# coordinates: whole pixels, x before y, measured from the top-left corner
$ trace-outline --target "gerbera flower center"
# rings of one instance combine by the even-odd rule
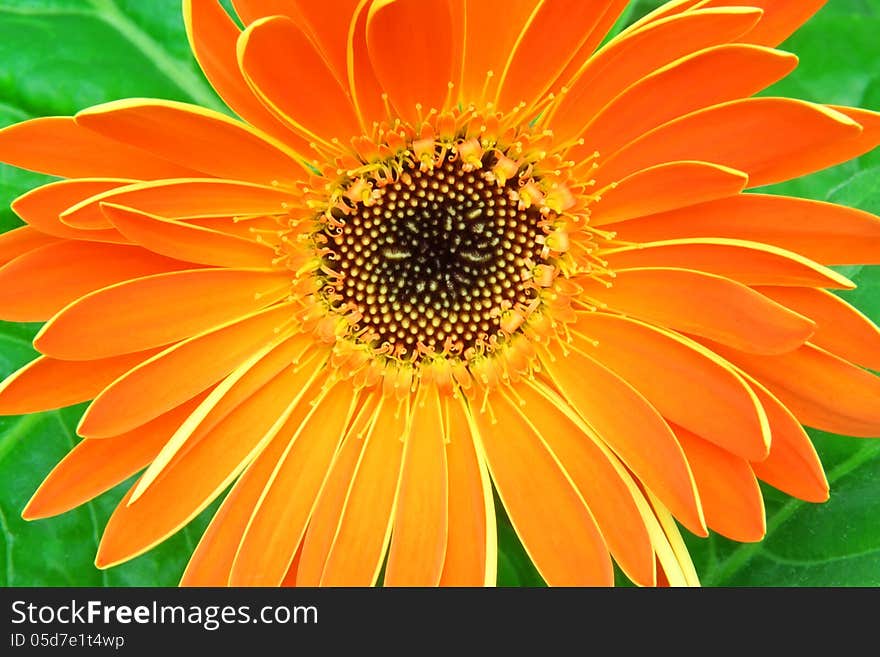
[[[451,372],[463,388],[469,375],[485,380],[508,380],[532,369],[536,345],[561,334],[572,315],[571,300],[577,291],[572,276],[602,276],[603,262],[594,255],[597,235],[589,227],[589,182],[575,182],[572,167],[554,148],[553,133],[533,129],[531,122],[515,113],[482,115],[474,107],[442,113],[431,110],[415,126],[390,116],[387,123],[374,125],[370,135],[317,147],[325,162],[312,161],[316,174],[301,190],[301,199],[290,212],[290,230],[284,238],[288,266],[295,272],[294,297],[305,301],[304,325],[312,326],[322,341],[334,344],[334,364],[343,376],[363,376],[365,382],[402,375],[409,380]]]
[[[362,340],[376,349],[386,345],[399,358],[412,359],[430,353],[463,354],[486,348],[505,337],[501,321],[505,311],[518,307],[527,307],[538,298],[529,274],[539,264],[548,264],[542,253],[545,226],[552,223],[552,216],[544,217],[536,206],[521,207],[518,178],[501,183],[491,173],[499,158],[491,153],[484,154],[479,166],[467,165],[457,154],[448,152],[430,168],[407,163],[392,182],[376,189],[368,204],[360,203],[335,225],[323,228],[326,239],[325,268],[334,272],[324,292],[357,312]]]

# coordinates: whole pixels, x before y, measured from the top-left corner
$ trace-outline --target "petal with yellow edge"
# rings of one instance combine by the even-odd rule
[[[249,239],[210,229],[192,223],[169,220],[156,215],[109,203],[101,203],[101,211],[120,232],[133,242],[156,253],[197,264],[219,267],[269,269],[277,253],[271,246],[256,239]]]
[[[83,416],[78,427],[80,435],[93,438],[111,436],[131,429],[182,403],[216,383],[244,362],[264,344],[290,331],[290,316],[292,309],[289,305],[282,304],[230,323],[178,343],[137,365],[104,389],[94,400]],[[183,367],[188,372],[186,377],[174,376]]]
[[[125,179],[81,178],[77,179],[62,180],[39,187],[16,198],[12,203],[12,210],[32,227],[46,234],[62,238],[125,244],[129,241],[112,227],[101,230],[82,230],[63,223],[59,215],[71,207],[93,196],[121,187],[138,183],[134,180]]]
[[[683,57],[703,49],[731,42],[755,25],[760,17],[760,10],[733,8],[733,9],[697,11],[661,20],[642,29],[621,34],[587,60],[568,85],[568,89],[552,116],[551,123],[563,141],[579,137],[591,117],[597,116],[602,109],[622,92],[655,71]],[[580,147],[572,149],[571,154],[576,161],[594,151],[587,143]]]
[[[99,568],[106,568],[138,556],[181,528],[222,492],[275,435],[298,402],[295,391],[302,391],[314,373],[288,369],[270,382],[215,427],[210,433],[184,453],[179,455],[163,477],[154,482],[135,502],[130,503],[134,489],[130,490],[118,505],[108,521],[98,549],[96,564]]]
[[[44,356],[38,357],[0,383],[0,413],[7,415],[16,415],[56,409],[92,399],[115,380],[156,353],[156,349],[89,361],[73,361],[59,360]]]
[[[726,358],[759,380],[804,424],[819,429],[849,436],[868,437],[880,437],[880,377],[824,350],[808,343],[789,353],[759,358],[749,354],[739,353],[719,345],[713,348]]]
[[[785,287],[770,287],[755,287],[755,290],[815,322],[816,328],[810,339],[811,343],[851,362],[880,372],[880,328],[869,319],[840,297],[826,290],[811,288]]]
[[[711,351],[673,332],[629,318],[603,313],[581,313],[578,318],[573,334],[575,345],[587,355],[614,372],[636,390],[666,418],[745,458],[760,460],[768,454],[770,437],[766,417],[760,404],[746,383],[729,364]]]
[[[749,186],[754,187],[781,182],[835,165],[861,154],[853,147],[862,131],[861,125],[844,114],[820,105],[792,99],[767,97],[742,99],[720,104],[685,115],[646,133],[603,160],[596,176],[597,184],[605,184],[637,170],[668,161],[697,160],[713,162],[745,172],[749,177]],[[866,144],[863,152],[870,150],[871,145]]]
[[[73,227],[88,229],[113,228],[101,208],[102,204],[119,205],[169,218],[274,214],[282,214],[293,197],[289,191],[272,187],[228,180],[196,179],[177,179],[130,185],[95,195],[61,213],[62,222]]]
[[[184,270],[192,267],[187,263],[147,251],[135,246],[66,240],[35,249],[0,268],[0,318],[11,321],[46,321],[71,303],[88,294],[113,285],[139,278]]]
[[[611,101],[595,117],[585,117],[589,122],[580,134],[584,142],[601,154],[614,152],[640,135],[669,121],[699,109],[750,96],[764,89],[784,77],[794,69],[798,60],[794,55],[766,48],[742,44],[722,44],[697,51],[662,67],[632,85]],[[661,96],[664,102],[656,102]]]
[[[418,119],[417,106],[440,109],[444,107],[450,94],[449,84],[452,80],[453,61],[451,12],[447,0],[378,0],[370,6],[366,24],[366,35],[369,57],[377,77],[399,115],[409,119]]]
[[[541,358],[547,377],[584,420],[642,482],[664,500],[679,520],[695,533],[705,535],[706,529],[693,479],[680,447],[664,419],[640,392],[621,377],[603,364],[579,351],[570,350],[566,353],[556,350]]]
[[[530,426],[515,402],[509,401],[499,394],[491,397],[492,413],[475,409],[470,411],[477,438],[485,453],[491,477],[513,525],[526,551],[540,574],[549,585],[564,586],[607,586],[613,582],[613,574],[609,553],[592,513],[556,458]]]
[[[555,456],[586,502],[613,557],[627,576],[634,582],[643,586],[652,586],[657,581],[654,566],[654,548],[636,501],[642,495],[629,481],[623,467],[586,425],[579,423],[572,410],[565,408],[568,404],[545,386],[537,383],[521,387],[517,392],[524,402],[523,411],[531,427]]]
[[[350,98],[313,44],[297,23],[285,17],[262,18],[251,24],[242,34],[238,42],[239,65],[257,97],[283,122],[306,138],[321,140],[321,135],[332,134],[341,139],[349,139],[360,131]],[[315,98],[321,98],[321,103],[315,102]]]
[[[584,293],[602,307],[678,331],[706,337],[749,353],[768,354],[787,352],[797,348],[813,335],[816,325],[808,318],[740,283],[723,277],[687,269],[655,267],[616,270],[613,282],[609,287],[589,280],[583,284]]]
[[[449,480],[446,449],[447,431],[442,419],[440,394],[434,386],[427,385],[416,399],[411,427],[406,436],[391,539],[383,584],[387,586],[436,586],[440,581],[447,546],[448,524],[448,496]]]
[[[29,226],[19,226],[0,235],[0,265],[4,265],[10,261],[38,248],[59,242],[58,239],[48,234],[40,232]]]
[[[316,399],[303,410],[302,417],[292,418],[280,434],[289,436],[285,450],[275,458],[274,467],[259,498],[253,505],[253,513],[246,527],[230,570],[229,583],[233,586],[276,586],[281,582],[303,538],[319,493],[326,479],[330,464],[343,438],[354,409],[355,391],[343,384],[337,384],[327,391],[315,391]]]
[[[394,398],[384,397],[377,411],[369,433],[364,439],[364,446],[346,492],[334,537],[328,551],[320,581],[321,586],[368,586],[376,583],[389,542],[400,477],[404,442],[406,438],[408,409]]]
[[[102,136],[79,125],[70,117],[44,117],[37,118],[0,129],[0,161],[18,167],[50,175],[71,178],[84,178],[101,177],[152,180],[180,177],[196,177],[205,173],[169,161],[122,142]]]
[[[756,542],[761,540],[766,532],[765,510],[760,489],[748,462],[680,427],[672,426],[690,464],[700,495],[701,501],[709,528],[728,538],[741,542]]]
[[[766,412],[771,431],[771,442],[769,455],[762,460],[752,462],[751,466],[755,474],[762,480],[783,491],[800,499],[811,502],[825,502],[829,496],[829,486],[817,453],[808,435],[789,409],[785,406],[763,386],[749,377],[748,382],[755,392]]]
[[[149,464],[178,426],[202,399],[196,398],[131,431],[103,440],[83,440],[52,470],[29,501],[22,514],[26,520],[35,520],[61,514],[89,501],[106,491],[124,481]]]
[[[440,586],[491,586],[495,584],[497,565],[497,536],[493,495],[484,456],[478,450],[463,406],[455,400],[445,399],[444,418],[447,423],[448,441],[446,445],[446,453],[448,476],[448,510],[446,551],[440,582]]]
[[[622,222],[632,218],[676,209],[704,202],[736,195],[744,189],[748,182],[748,176],[742,172],[705,162],[682,161],[661,164],[636,172],[597,193],[599,199],[591,213],[591,225],[600,226]],[[688,187],[681,187],[675,183],[683,178],[689,181]]]
[[[621,240],[639,242],[688,238],[723,238],[761,243],[797,253],[816,262],[825,264],[880,263],[880,218],[861,210],[819,201],[773,195],[741,194],[696,205],[642,217],[615,224],[613,228]]]
[[[251,91],[238,65],[236,46],[241,31],[217,0],[183,0],[183,17],[190,46],[206,77],[217,92],[239,116],[249,123],[272,135],[298,152],[305,152],[308,147],[308,142],[279,122]]]
[[[275,183],[294,185],[301,174],[301,163],[286,148],[284,144],[265,135],[258,130],[218,112],[179,102],[144,99],[115,101],[92,107],[78,113],[74,118],[77,124],[111,139],[115,139],[191,169],[221,178],[244,181],[267,185]]]
[[[612,269],[644,267],[671,267],[697,270],[735,280],[746,285],[772,285],[822,287],[841,289],[852,289],[856,285],[840,274],[793,252],[758,242],[725,238],[683,238],[640,244],[613,249],[606,252],[605,257]]]
[[[35,346],[44,354],[63,359],[86,360],[133,352],[164,345],[187,338],[271,305],[289,294],[290,274],[271,271],[223,269],[195,269],[143,277],[103,288],[78,299],[58,313],[43,327],[34,340]]]

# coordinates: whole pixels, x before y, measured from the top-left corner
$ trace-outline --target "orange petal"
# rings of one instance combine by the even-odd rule
[[[227,586],[235,557],[247,526],[258,504],[266,484],[291,439],[291,435],[281,430],[269,443],[233,485],[209,523],[190,559],[180,582],[180,586]],[[298,413],[296,408],[290,419],[302,420],[305,413]]]
[[[222,492],[274,436],[291,412],[303,390],[317,373],[309,371],[297,371],[292,368],[279,375],[217,425],[212,431],[183,454],[179,454],[174,463],[134,502],[129,504],[134,488],[122,500],[108,521],[98,549],[96,564],[99,568],[105,568],[135,557],[154,546],[185,525]]]
[[[361,132],[350,98],[313,44],[297,23],[286,17],[270,17],[253,22],[239,37],[237,48],[239,65],[257,97],[284,123],[307,138],[328,142],[333,138],[345,140]]]
[[[288,588],[289,587],[295,587],[299,564],[302,552],[302,542],[300,545],[292,560],[290,565],[280,585],[282,587]]]
[[[446,551],[440,582],[440,586],[490,586],[496,584],[497,548],[494,504],[491,486],[484,459],[477,451],[464,409],[458,402],[447,399],[445,403],[444,416],[447,420],[449,437],[446,446],[448,477],[448,531]]]
[[[450,12],[451,26],[451,56],[452,68],[450,81],[453,86],[449,102],[454,103],[456,94],[460,94],[460,83],[463,72],[467,24],[466,26],[467,13],[466,0],[447,0]]]
[[[747,285],[771,285],[824,287],[840,289],[852,289],[855,285],[843,276],[795,253],[757,242],[723,238],[694,238],[690,239],[674,239],[648,243],[612,250],[602,255],[610,264],[611,270],[645,267],[673,267],[697,270],[735,280]]]
[[[739,39],[744,43],[751,43],[776,47],[781,43],[825,4],[829,0],[804,0],[794,3],[787,0],[674,0],[665,4],[634,24],[631,29],[637,29],[661,18],[683,13],[697,7],[701,9],[719,7],[749,7],[762,10],[763,14],[757,25]]]
[[[325,363],[325,356],[320,349],[309,353],[314,338],[309,334],[298,333],[290,337],[284,337],[265,346],[220,382],[172,437],[163,451],[152,464],[138,485],[144,489],[171,463],[184,446],[198,442],[233,412],[293,363],[300,368],[307,367],[314,369]]]
[[[349,23],[346,45],[346,65],[348,85],[353,103],[364,133],[368,132],[374,122],[386,120],[388,114],[382,88],[370,61],[366,35],[366,26],[371,0],[360,0]]]
[[[663,18],[667,18],[687,12],[689,12],[697,5],[701,5],[709,0],[668,0],[633,23],[620,33],[624,37],[635,31],[639,30]]]
[[[747,376],[750,385],[758,397],[767,415],[771,430],[771,443],[769,455],[764,460],[751,463],[752,470],[760,479],[781,490],[800,499],[812,502],[825,502],[829,495],[829,487],[821,463],[811,440],[793,414],[774,396],[762,386]]]
[[[200,227],[253,241],[256,241],[270,245],[274,248],[282,243],[282,236],[279,231],[279,220],[284,221],[283,217],[265,216],[249,216],[245,217],[225,216],[215,216],[213,217],[186,217],[179,220],[190,225]]]
[[[705,162],[670,162],[651,167],[634,173],[599,193],[599,200],[591,206],[590,226],[600,226],[638,217],[697,204],[702,202],[736,195],[744,189],[748,182],[748,175],[726,167]],[[685,179],[688,184],[680,184]]]
[[[37,490],[23,511],[22,516],[28,520],[46,518],[63,513],[89,501],[127,479],[148,464],[155,456],[170,436],[201,399],[197,398],[130,432],[104,440],[83,440],[56,465]]]
[[[611,101],[630,86],[664,66],[700,50],[732,41],[756,24],[761,14],[757,9],[736,9],[696,11],[656,21],[642,29],[621,34],[588,60],[577,74],[552,115],[550,123],[557,138],[563,142],[577,137],[590,119],[595,116]],[[571,152],[582,157],[594,151],[588,143],[581,149],[575,149]],[[688,157],[676,159],[698,159]]]
[[[775,46],[783,42],[820,9],[825,5],[828,0],[800,0],[793,2],[786,0],[711,0],[700,7],[731,6],[748,6],[762,9],[764,13],[759,23],[748,33],[742,39],[746,42],[771,46]]]
[[[78,434],[91,438],[102,438],[127,431],[144,423],[191,398],[226,376],[262,347],[276,338],[284,325],[290,323],[293,309],[289,304],[282,304],[181,342],[141,363],[102,391],[95,399],[80,421]]]
[[[602,449],[596,438],[580,428],[560,407],[568,404],[543,386],[535,384],[517,387],[517,394],[525,403],[522,407],[531,427],[538,433],[582,495],[593,515],[613,557],[632,581],[643,586],[651,586],[655,584],[654,552],[649,534],[634,498],[635,491],[631,490],[622,478],[626,476],[621,465],[615,466],[615,457]]]
[[[88,229],[113,227],[100,208],[102,203],[120,205],[167,218],[277,214],[285,212],[287,205],[292,199],[292,194],[281,189],[241,182],[209,179],[180,179],[130,185],[98,194],[70,208],[61,215],[62,221],[70,226]]]
[[[327,357],[319,352],[314,352],[307,358],[298,361],[299,353],[279,363],[279,356],[288,354],[294,346],[301,346],[306,336],[302,334],[289,338],[283,338],[264,347],[220,382],[177,430],[136,483],[129,498],[128,505],[134,503],[182,457],[194,445],[207,435],[292,363],[300,370],[307,368],[311,372],[319,372]],[[296,407],[291,412],[284,414],[292,417],[302,415]],[[299,399],[304,391],[300,390],[295,399]],[[304,385],[311,385],[312,380],[308,379]]]
[[[114,380],[153,355],[155,351],[142,352],[89,361],[66,361],[40,356],[4,380],[0,385],[0,415],[18,415],[56,409],[92,399]]]
[[[705,535],[705,526],[693,480],[684,456],[671,431],[661,415],[637,389],[599,362],[581,353],[572,351],[564,355],[557,351],[541,360],[547,375],[568,402],[646,486],[664,500],[678,519],[696,534]],[[604,353],[598,352],[597,356],[604,359]]]
[[[439,584],[447,546],[448,516],[448,477],[445,430],[442,418],[440,393],[433,387],[423,386],[415,402],[411,428],[406,437],[391,540],[383,585],[388,587],[411,586],[435,586]]]
[[[0,266],[4,265],[10,261],[38,248],[52,244],[58,243],[58,239],[35,229],[30,226],[21,226],[0,234]]]
[[[350,383],[343,381],[314,403],[306,416],[295,423],[289,422],[280,434],[290,436],[283,453],[278,456],[274,468],[259,499],[254,505],[254,511],[243,536],[230,573],[229,583],[233,586],[276,586],[281,583],[305,532],[315,502],[328,474],[332,460],[340,444],[351,416],[356,394]]]
[[[794,55],[756,46],[740,44],[727,44],[704,49],[677,60],[635,83],[606,105],[596,117],[583,116],[585,129],[580,134],[587,148],[606,154],[612,153],[639,136],[671,120],[697,110],[721,103],[751,96],[784,77],[794,69],[798,60]]]
[[[302,552],[296,578],[296,585],[302,587],[314,587],[319,585],[326,561],[338,528],[345,500],[365,444],[364,433],[351,429],[337,452],[313,510],[307,531],[303,541]],[[370,406],[371,421],[374,408]]]
[[[236,53],[236,43],[241,31],[217,0],[183,0],[183,17],[191,48],[202,70],[216,91],[239,116],[249,123],[289,145],[298,152],[304,152],[308,147],[308,142],[279,122],[252,93],[239,68]]]
[[[722,346],[715,347],[722,355],[764,384],[803,424],[819,429],[849,436],[880,437],[880,377],[860,368],[811,344],[807,344],[787,354],[759,357],[734,351]]]
[[[630,384],[667,419],[744,458],[759,460],[767,455],[770,437],[765,414],[759,402],[743,379],[727,364],[707,349],[673,333],[628,318],[600,313],[583,313],[578,316],[577,331],[587,338],[579,340],[586,352]],[[587,340],[599,342],[595,346]]]
[[[112,102],[92,107],[78,113],[75,118],[77,124],[111,139],[115,139],[191,169],[222,178],[245,181],[267,185],[275,184],[294,185],[304,172],[298,161],[280,143],[250,127],[223,114],[192,105],[171,101],[129,99]]]
[[[863,130],[859,133],[853,133],[845,143],[829,147],[829,156],[833,156],[840,162],[855,158],[871,151],[880,145],[880,112],[865,109],[831,105],[826,107],[835,112],[846,116],[860,125]]]
[[[345,74],[347,67],[347,47],[350,25],[355,16],[360,0],[335,0],[331,3],[320,0],[296,0],[295,4],[284,0],[269,0],[272,6],[267,8],[261,7],[262,16],[281,15],[289,15],[303,25],[307,25],[309,33],[313,38],[332,69],[342,81],[346,80]],[[263,4],[267,0],[245,0],[245,4]],[[255,14],[256,10],[248,8],[247,14]]]
[[[533,3],[535,7],[512,49],[508,50],[504,68],[499,71],[498,91],[495,105],[503,111],[508,111],[521,102],[526,102],[526,112],[548,90],[569,64],[574,54],[578,53],[600,23],[604,12],[595,2],[573,2],[566,0],[545,0],[539,3]]]
[[[778,287],[758,287],[756,290],[800,314],[808,317],[816,323],[816,329],[809,342],[854,363],[876,370],[880,370],[880,329],[869,319],[841,298],[825,290],[810,288]]]
[[[247,26],[262,18],[272,16],[285,16],[298,19],[302,18],[298,5],[301,0],[233,0],[232,4],[236,14],[244,25]]]
[[[593,56],[596,49],[605,38],[621,16],[631,0],[605,0],[597,10],[601,15],[587,38],[576,53],[572,56],[568,64],[557,79],[557,84],[569,84],[586,63]]]
[[[133,242],[156,253],[197,264],[236,268],[270,268],[276,253],[270,246],[252,239],[246,239],[183,222],[164,219],[156,215],[109,203],[102,203],[100,207],[103,213],[120,232]]]
[[[132,279],[182,270],[188,268],[188,264],[146,251],[140,247],[79,241],[63,241],[33,250],[0,268],[0,316],[9,321],[46,321],[72,302],[94,291]]]
[[[465,37],[462,68],[460,100],[465,107],[470,103],[481,104],[493,98],[498,76],[502,73],[507,59],[528,22],[536,4],[533,0],[465,0]],[[490,70],[495,77],[486,79]]]
[[[721,164],[748,173],[750,188],[788,180],[840,163],[853,157],[853,140],[857,141],[862,129],[859,124],[843,114],[816,104],[785,98],[749,98],[721,104],[680,117],[638,138],[604,159],[596,173],[597,184],[603,185],[618,180],[632,172],[667,161],[698,160]]]
[[[491,400],[494,419],[486,412],[471,411],[476,433],[484,451],[491,476],[500,498],[527,553],[544,580],[551,586],[610,586],[614,579],[608,550],[591,512],[558,461],[531,427],[517,405],[496,394]]]
[[[72,303],[48,322],[35,338],[34,344],[42,353],[62,359],[85,360],[132,352],[163,345],[195,335],[270,305],[289,294],[290,274],[247,270],[205,269],[160,274],[118,284],[96,291]]]
[[[613,228],[621,240],[643,242],[681,238],[706,237],[729,238],[768,244],[791,251],[823,264],[843,264],[880,263],[880,218],[861,210],[812,200],[771,195],[743,194],[617,224]]]
[[[759,542],[766,534],[766,522],[762,494],[748,462],[680,427],[672,427],[686,455],[696,481],[707,524],[710,528],[728,538],[742,542]]]
[[[616,269],[609,288],[593,280],[583,283],[585,294],[616,311],[672,329],[709,338],[743,351],[769,354],[789,351],[803,344],[813,333],[815,327],[813,322],[740,283],[721,277],[692,270],[669,268]]]
[[[354,16],[359,0],[337,0],[331,5],[321,0],[296,0],[297,9],[312,27],[321,44],[322,48],[337,70],[344,71],[345,66],[347,42],[350,20]]]
[[[0,130],[0,161],[22,168],[60,177],[74,178],[109,177],[148,180],[167,178],[199,176],[200,172],[157,157],[137,148],[102,136],[76,124],[72,117],[44,117],[21,122]]]
[[[399,115],[412,122],[419,120],[419,115],[431,109],[444,110],[449,93],[449,85],[453,80],[452,18],[447,0],[376,0],[370,7],[366,25],[366,36],[369,55],[377,77]],[[423,107],[422,113],[417,110],[417,106]]]
[[[60,221],[60,214],[69,208],[93,196],[138,182],[137,181],[118,179],[74,179],[54,182],[34,189],[15,199],[12,203],[12,208],[25,222],[44,233],[62,238],[117,243],[128,243],[128,240],[112,227],[104,230],[92,230],[86,231],[68,226]]]
[[[384,398],[377,414],[370,434],[366,437],[364,446],[347,492],[332,545],[329,550],[320,583],[323,586],[372,586],[377,580],[390,538],[391,525],[399,479],[405,435],[406,409],[391,398]]]

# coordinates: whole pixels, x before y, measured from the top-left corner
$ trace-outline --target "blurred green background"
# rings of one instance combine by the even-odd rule
[[[83,107],[125,97],[154,97],[180,100],[224,109],[190,56],[180,14],[180,0],[0,0],[0,127],[36,116],[72,114]],[[820,506],[801,503],[765,486],[769,534],[761,544],[738,545],[715,535],[703,540],[684,534],[704,585],[784,586],[879,586],[880,574],[880,442],[812,432],[831,484],[831,501]],[[97,570],[92,563],[103,525],[128,485],[122,485],[89,504],[54,519],[25,523],[19,513],[41,480],[75,443],[74,431],[82,406],[23,417],[0,417],[0,586],[175,586],[213,508],[147,555],[106,571]],[[765,93],[880,110],[880,0],[833,0],[782,47],[799,55],[801,64],[794,74]],[[855,161],[769,190],[854,206],[880,214],[880,154],[878,150]],[[542,585],[499,507],[499,585]],[[0,322],[0,380],[36,356],[29,343],[38,326]],[[0,165],[0,232],[21,224],[8,208],[13,198],[50,178]],[[843,295],[875,321],[880,321],[880,267],[847,267],[842,270],[860,286]],[[632,2],[617,29],[662,3],[655,0]]]

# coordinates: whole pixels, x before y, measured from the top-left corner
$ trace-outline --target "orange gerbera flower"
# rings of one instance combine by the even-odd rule
[[[880,220],[855,208],[744,192],[852,159],[880,143],[880,114],[754,94],[791,72],[797,59],[774,48],[823,4],[823,0],[675,0],[597,49],[627,0],[234,0],[243,32],[215,0],[184,0],[184,15],[193,50],[210,82],[241,119],[172,101],[126,100],[87,109],[72,118],[40,118],[0,130],[0,160],[63,178],[17,198],[13,207],[27,224],[0,238],[0,315],[13,321],[48,321],[33,342],[42,355],[5,381],[0,392],[0,413],[21,414],[92,400],[77,430],[84,438],[48,476],[23,513],[37,519],[69,510],[146,468],[107,523],[96,561],[105,568],[143,553],[177,530],[231,486],[189,563],[183,585],[372,585],[383,569],[385,585],[488,585],[496,580],[493,485],[538,572],[552,585],[610,585],[613,560],[637,584],[691,584],[697,579],[674,521],[701,536],[710,528],[739,541],[759,541],[766,528],[758,478],[803,500],[824,501],[829,493],[821,465],[801,424],[855,436],[876,436],[880,427],[880,380],[860,366],[880,368],[880,334],[872,323],[826,289],[850,289],[852,283],[824,265],[880,262]]]

